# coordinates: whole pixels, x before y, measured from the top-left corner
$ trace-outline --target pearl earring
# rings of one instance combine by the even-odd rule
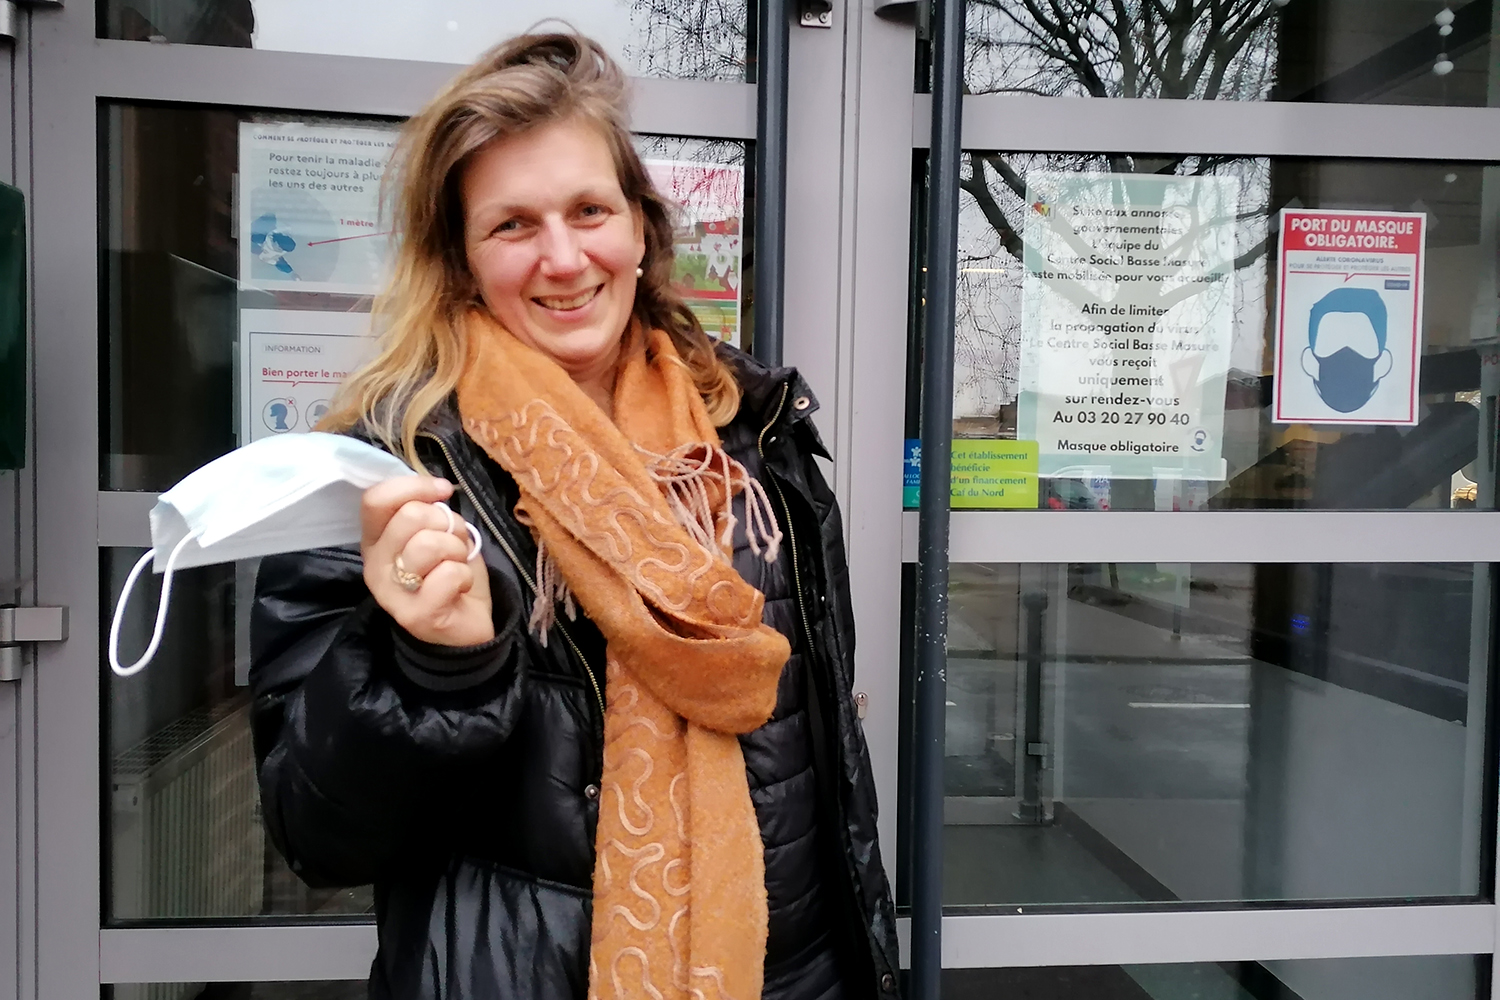
[[[638,266],[635,272],[637,278],[643,277],[644,273],[643,269]]]

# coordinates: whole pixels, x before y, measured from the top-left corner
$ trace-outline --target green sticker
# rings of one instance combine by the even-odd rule
[[[957,509],[1037,508],[1038,503],[1038,446],[1036,442],[999,439],[955,439],[952,444],[951,507]]]

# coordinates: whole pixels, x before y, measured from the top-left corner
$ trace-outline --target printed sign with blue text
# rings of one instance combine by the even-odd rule
[[[1417,423],[1425,247],[1425,215],[1415,213],[1285,209],[1281,215],[1277,305],[1273,421],[1279,423],[1410,425]]]
[[[389,232],[381,208],[381,183],[396,140],[396,128],[321,126],[294,122],[242,123],[239,130],[239,253],[241,286],[268,290],[373,295],[384,278]]]

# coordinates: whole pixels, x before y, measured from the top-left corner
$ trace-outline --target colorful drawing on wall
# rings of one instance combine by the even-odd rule
[[[644,163],[658,190],[680,208],[674,243],[676,255],[673,284],[709,334],[739,347],[741,343],[742,259],[742,223],[744,207],[744,170],[740,166],[655,160]]]

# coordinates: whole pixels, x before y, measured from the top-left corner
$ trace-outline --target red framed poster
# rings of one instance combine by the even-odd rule
[[[1280,220],[1280,256],[1277,289],[1273,422],[1283,423],[1411,425],[1416,423],[1422,323],[1426,215],[1418,213],[1285,209]]]

